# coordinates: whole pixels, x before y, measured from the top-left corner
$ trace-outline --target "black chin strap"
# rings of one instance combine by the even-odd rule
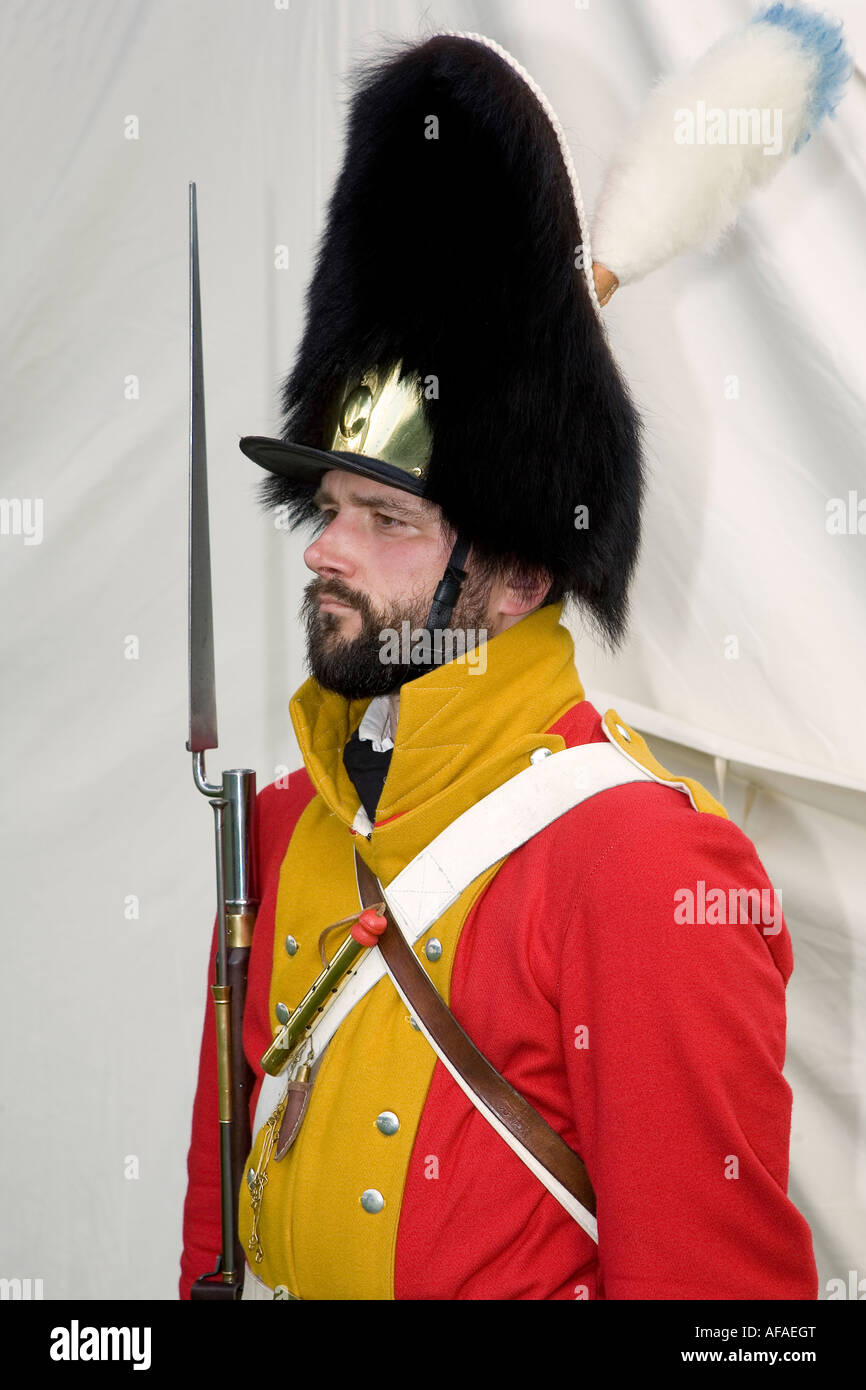
[[[453,608],[456,603],[467,575],[464,567],[470,546],[468,539],[459,532],[443,576],[436,590],[425,627],[432,633],[436,630],[447,628]]]

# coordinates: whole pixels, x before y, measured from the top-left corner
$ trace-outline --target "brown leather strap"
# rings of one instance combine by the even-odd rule
[[[285,1108],[282,1117],[274,1154],[275,1161],[282,1160],[294,1144],[307,1110],[312,1084],[308,1079],[299,1079],[288,1082]]]
[[[531,1105],[498,1073],[466,1034],[444,1002],[414,952],[408,944],[386,905],[384,914],[388,924],[378,943],[385,962],[408,1000],[414,1013],[473,1092],[481,1098],[502,1124],[576,1199],[594,1215],[596,1211],[595,1195],[584,1163]],[[364,906],[380,903],[385,897],[376,878],[355,850],[356,869],[361,899]]]

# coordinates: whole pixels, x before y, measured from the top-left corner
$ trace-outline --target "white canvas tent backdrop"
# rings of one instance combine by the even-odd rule
[[[2,1005],[8,1028],[2,1083],[7,1204],[0,1241],[0,1276],[43,1279],[44,1297],[174,1297],[189,1128],[214,901],[211,816],[192,786],[186,740],[187,182],[198,183],[220,743],[207,767],[255,766],[262,786],[299,762],[286,705],[305,674],[297,609],[306,578],[300,539],[278,531],[253,502],[257,471],[237,452],[238,437],[278,427],[277,392],[301,334],[303,298],[342,146],[343,74],[387,37],[451,28],[489,34],[527,66],[562,120],[590,211],[607,164],[656,77],[688,62],[751,12],[745,1],[609,0],[607,4],[440,3],[400,0],[241,5],[228,1],[34,0],[0,13],[5,180],[10,211],[0,232],[8,390],[2,395],[3,497],[43,505],[40,541],[11,525],[1,534],[6,752],[3,840],[8,921]],[[575,618],[580,676],[597,708],[613,705],[648,736],[661,761],[702,778],[752,838],[781,895],[795,950],[786,1074],[794,1091],[790,1193],[813,1228],[823,1298],[866,1276],[863,1067],[866,822],[866,744],[860,732],[864,682],[863,268],[866,106],[862,79],[852,84],[837,117],[743,213],[736,231],[713,257],[694,252],[615,296],[605,313],[613,346],[645,418],[651,477],[629,643],[615,659],[600,651]],[[862,78],[866,19],[855,0],[835,0]],[[842,499],[849,524],[828,529],[833,499]]]

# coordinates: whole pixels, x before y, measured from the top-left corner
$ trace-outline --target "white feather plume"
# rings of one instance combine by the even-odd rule
[[[806,140],[823,115],[832,112],[850,71],[850,60],[842,45],[841,27],[808,9],[777,4],[756,17],[745,29],[719,40],[690,71],[663,82],[652,92],[631,139],[607,173],[597,205],[592,232],[593,258],[613,272],[621,284],[637,280],[689,247],[717,242],[734,221],[740,204],[751,190],[767,183]]]

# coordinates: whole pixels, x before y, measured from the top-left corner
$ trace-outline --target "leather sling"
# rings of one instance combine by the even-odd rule
[[[413,1012],[469,1087],[495,1115],[499,1121],[530,1154],[545,1169],[594,1216],[596,1212],[596,1199],[585,1165],[561,1137],[488,1061],[467,1035],[441,997],[421,963],[405,939],[386,903],[384,913],[387,925],[377,944],[388,968],[409,1002]],[[356,869],[361,901],[365,908],[384,901],[384,894],[375,876],[355,850]]]

